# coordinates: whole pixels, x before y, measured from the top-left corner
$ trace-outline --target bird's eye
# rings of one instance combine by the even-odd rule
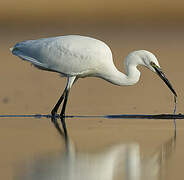
[[[151,61],[150,64],[152,66],[156,66],[156,64],[155,63]]]

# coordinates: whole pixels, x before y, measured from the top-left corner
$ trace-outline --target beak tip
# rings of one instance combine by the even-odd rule
[[[171,90],[175,97],[177,97],[177,95],[171,84],[164,74],[159,67],[155,67],[154,65],[154,68],[156,72],[159,76],[165,83],[169,88]]]

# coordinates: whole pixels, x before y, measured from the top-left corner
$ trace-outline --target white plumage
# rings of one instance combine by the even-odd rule
[[[36,66],[61,73],[67,76],[82,76],[88,75],[92,73],[98,73],[99,69],[103,66],[104,70],[106,68],[103,63],[104,58],[109,65],[113,65],[111,52],[109,48],[106,44],[101,41],[92,38],[80,36],[72,35],[67,36],[63,36],[51,38],[47,38],[36,40],[31,40],[22,42],[16,44],[13,50],[13,54],[18,56],[23,59],[31,62]]]
[[[132,52],[126,57],[124,62],[126,71],[126,74],[124,74],[118,70],[115,66],[113,62],[112,54],[110,48],[103,42],[99,40],[92,38],[83,36],[75,35],[69,35],[67,36],[62,36],[49,38],[45,38],[36,40],[30,40],[18,43],[11,49],[13,54],[19,57],[24,60],[31,62],[35,66],[41,69],[60,73],[63,76],[67,77],[68,79],[67,85],[64,92],[56,105],[52,111],[53,120],[56,124],[55,116],[58,109],[63,99],[65,99],[61,114],[63,124],[65,129],[64,115],[69,91],[72,85],[78,78],[90,76],[99,77],[104,79],[116,85],[130,85],[134,84],[139,81],[140,76],[140,72],[137,68],[137,65],[144,65],[152,71],[157,73],[164,81],[175,95],[176,96],[175,92],[171,85],[162,72],[156,57],[152,53],[145,50],[141,50]]]

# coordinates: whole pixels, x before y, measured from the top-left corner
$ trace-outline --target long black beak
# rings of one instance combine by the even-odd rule
[[[158,66],[154,65],[153,68],[154,68],[156,72],[159,76],[165,83],[175,96],[176,98],[177,96],[177,95],[171,84],[168,79],[167,79],[165,75],[162,71]]]

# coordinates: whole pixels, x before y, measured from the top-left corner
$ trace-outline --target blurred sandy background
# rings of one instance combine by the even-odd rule
[[[0,93],[0,114],[26,114],[41,113],[48,114],[59,97],[63,90],[66,82],[55,73],[41,71],[31,67],[29,63],[23,62],[11,54],[9,50],[15,43],[23,40],[70,34],[77,34],[90,36],[103,40],[109,45],[113,52],[115,64],[119,70],[123,70],[122,62],[125,56],[133,50],[140,49],[145,49],[154,53],[158,58],[161,66],[178,94],[178,112],[183,113],[184,101],[183,85],[184,47],[184,2],[179,0],[173,1],[161,0],[141,1],[99,1],[95,0],[91,1],[85,0],[71,1],[51,0],[25,1],[21,0],[11,1],[0,1],[0,41],[1,63],[0,70],[1,74],[0,79],[1,84]],[[141,79],[137,85],[126,87],[117,87],[106,82],[100,79],[92,78],[82,79],[72,88],[67,109],[67,114],[74,115],[94,115],[134,113],[144,114],[159,113],[172,113],[174,107],[172,94],[162,81],[154,74],[145,68],[140,66],[142,74]],[[68,127],[71,135],[84,150],[88,145],[91,147],[99,147],[106,142],[107,143],[118,142],[129,137],[126,141],[130,141],[142,142],[145,152],[161,144],[163,139],[169,137],[172,133],[172,121],[159,121],[150,123],[145,120],[131,120],[124,123],[120,120],[112,121],[87,120],[68,120]],[[36,153],[40,153],[52,151],[60,146],[55,130],[48,121],[39,121],[31,119],[1,119],[0,132],[0,154],[2,155],[0,167],[2,172],[1,175],[4,179],[12,179],[13,168],[18,160],[22,160]],[[167,177],[172,179],[180,176],[181,171],[177,168]],[[104,143],[102,136],[97,143],[95,140],[98,136],[94,134],[105,135],[109,137]],[[178,127],[182,140],[184,123],[179,122]],[[181,159],[181,150],[184,146],[182,142],[176,159]],[[144,141],[152,146],[145,150]],[[92,140],[90,145],[85,142],[85,138]],[[178,161],[174,160],[171,167],[178,165]],[[83,133],[87,133],[84,138]]]
[[[34,39],[51,36],[55,36],[69,34],[78,34],[91,36],[105,41],[112,49],[115,63],[120,70],[123,68],[122,62],[125,56],[134,49],[145,49],[154,53],[158,58],[162,67],[178,93],[179,97],[179,111],[182,111],[182,106],[183,96],[182,92],[183,54],[183,32],[184,28],[183,24],[184,14],[182,1],[169,2],[167,1],[71,1],[41,1],[5,1],[1,2],[0,21],[1,45],[1,69],[2,77],[1,81],[2,85],[0,96],[2,102],[4,102],[1,109],[1,113],[27,113],[38,112],[42,113],[49,112],[59,96],[64,86],[65,81],[59,78],[57,74],[44,72],[31,68],[29,64],[21,61],[16,57],[12,56],[9,51],[9,47],[13,46],[16,42],[28,39]],[[129,87],[117,87],[107,83],[102,80],[90,79],[81,80],[77,85],[73,87],[71,94],[72,103],[68,104],[68,112],[75,114],[97,114],[120,113],[147,113],[172,112],[173,98],[170,92],[159,78],[145,68],[141,68],[143,73],[139,84]]]
[[[13,23],[18,23],[23,25],[31,23],[39,22],[48,24],[49,23],[56,22],[60,24],[68,22],[66,23],[70,24],[72,22],[83,24],[98,23],[107,23],[108,26],[110,23],[125,24],[125,23],[130,24],[134,23],[139,24],[138,20],[144,22],[151,24],[158,24],[169,23],[167,24],[181,23],[184,18],[184,14],[183,9],[184,4],[182,0],[170,1],[163,0],[161,1],[157,0],[153,1],[152,0],[130,1],[123,1],[119,0],[113,1],[97,0],[89,1],[83,0],[77,1],[73,0],[65,1],[55,0],[51,1],[45,0],[33,1],[29,0],[25,1],[24,0],[10,1],[11,0],[1,2],[0,20],[6,24]]]

